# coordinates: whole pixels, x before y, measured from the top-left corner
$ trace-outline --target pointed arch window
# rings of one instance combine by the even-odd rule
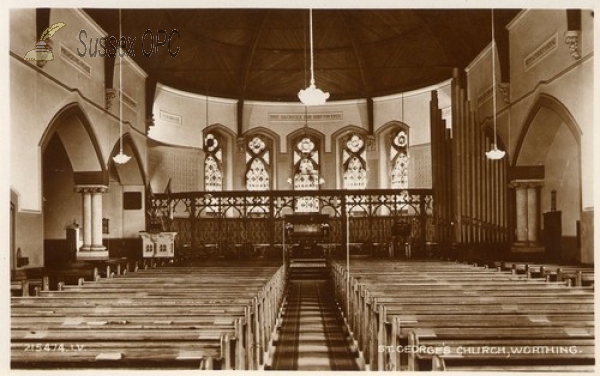
[[[294,146],[293,184],[294,190],[309,191],[313,191],[318,190],[320,185],[325,181],[319,176],[319,152],[318,143],[309,136],[303,136]],[[317,197],[306,197],[299,197],[296,202],[295,209],[296,212],[319,212],[319,202]]]
[[[246,153],[246,189],[249,191],[265,191],[270,189],[270,184],[271,180],[270,173],[271,158],[270,143],[267,143],[262,136],[257,135],[253,137],[247,142]],[[267,197],[256,197],[253,205],[248,207],[248,212],[255,216],[262,216],[268,213]]]
[[[408,129],[403,127],[399,129],[391,134],[390,159],[391,188],[404,189],[408,189],[408,172],[409,158],[408,154],[409,142],[409,138]]]
[[[367,184],[366,148],[364,139],[361,135],[353,133],[344,139],[342,153],[343,179],[343,189],[365,189]]]
[[[270,155],[271,153],[267,144],[261,136],[253,136],[247,144],[246,153],[246,189],[249,191],[264,191],[270,189]]]
[[[212,133],[207,133],[204,138],[204,149],[205,153],[204,170],[205,183],[204,190],[210,192],[219,191],[223,191],[223,152],[221,142],[222,141],[218,134]]]

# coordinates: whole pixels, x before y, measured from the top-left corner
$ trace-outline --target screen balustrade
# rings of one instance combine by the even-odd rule
[[[404,190],[391,189],[387,190],[320,190],[315,192],[291,191],[250,192],[244,191],[212,192],[187,192],[156,194],[150,195],[147,203],[149,227],[176,232],[175,247],[177,257],[204,258],[279,258],[282,254],[282,248],[291,246],[285,235],[286,216],[297,215],[298,200],[305,200],[308,194],[318,205],[318,213],[328,216],[328,234],[322,245],[332,255],[346,253],[346,245],[351,246],[351,254],[375,255],[379,252],[386,255],[393,238],[394,225],[401,223],[410,225],[410,235],[406,240],[411,242],[414,251],[425,250],[427,244],[435,241],[436,233],[433,212],[433,198],[431,189],[410,189]]]

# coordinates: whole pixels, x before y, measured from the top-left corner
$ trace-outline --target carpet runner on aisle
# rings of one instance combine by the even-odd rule
[[[334,300],[333,294],[326,281],[299,280],[290,282],[287,303],[284,311],[282,327],[276,347],[272,369],[277,370],[300,370],[304,371],[319,370],[358,370],[356,354],[351,352],[343,320]]]

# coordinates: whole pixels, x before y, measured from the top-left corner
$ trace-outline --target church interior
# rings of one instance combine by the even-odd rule
[[[130,8],[9,8],[9,181],[10,363],[11,370],[90,369],[192,370],[533,371],[541,372],[594,371],[594,9],[420,9]]]

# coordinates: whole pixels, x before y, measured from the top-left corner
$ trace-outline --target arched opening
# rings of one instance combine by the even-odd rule
[[[70,228],[82,228],[84,221],[82,207],[82,195],[76,191],[76,185],[97,186],[106,186],[108,179],[107,171],[102,159],[100,148],[88,118],[78,104],[73,104],[66,107],[57,114],[51,122],[40,143],[42,154],[42,205],[44,236],[44,266],[59,266],[76,260],[76,255],[81,243],[67,244],[66,231]]]
[[[132,253],[141,251],[139,232],[145,229],[145,192],[146,178],[143,172],[142,158],[130,134],[123,135],[124,152],[133,157],[127,164],[116,165],[111,158],[119,152],[119,139],[114,144],[107,159],[103,156],[95,130],[79,105],[73,104],[66,107],[55,116],[40,142],[42,150],[42,189],[44,240],[44,266],[59,267],[78,260],[104,259],[108,257],[140,256]]]
[[[537,243],[544,244],[547,251],[552,252],[555,258],[565,261],[581,261],[580,236],[579,229],[581,218],[582,187],[581,170],[581,149],[580,145],[581,131],[567,109],[556,99],[547,95],[542,95],[537,100],[529,112],[518,140],[513,161],[513,181],[511,182],[516,191],[516,228],[517,238],[524,233],[528,234],[531,242],[531,232],[539,232]],[[523,206],[525,195],[519,201],[519,192],[523,186],[527,187],[527,210]],[[522,227],[523,222],[529,224],[526,228]],[[534,224],[537,228],[531,226],[532,218]],[[515,173],[519,179],[514,179]],[[529,218],[526,222],[525,215]]]

